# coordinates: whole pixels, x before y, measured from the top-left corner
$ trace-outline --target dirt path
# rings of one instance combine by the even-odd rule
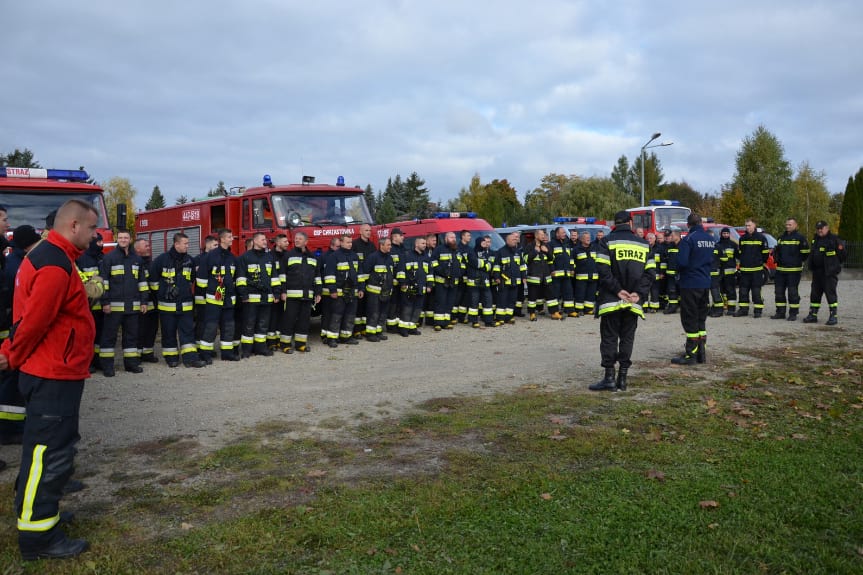
[[[583,388],[601,376],[598,345],[599,321],[588,317],[555,322],[543,317],[535,324],[521,318],[516,325],[484,330],[461,326],[438,334],[427,328],[420,337],[391,336],[388,342],[344,346],[331,350],[313,340],[312,353],[256,358],[237,363],[220,363],[198,370],[147,364],[143,375],[132,375],[119,371],[116,378],[93,377],[87,384],[82,409],[78,467],[83,475],[98,473],[99,463],[112,450],[167,437],[186,436],[198,442],[202,450],[216,447],[257,423],[274,419],[293,422],[315,434],[381,417],[393,416],[431,398],[510,391],[528,383]],[[696,377],[719,377],[722,363],[738,360],[731,348],[774,347],[783,335],[791,335],[797,343],[804,337],[830,338],[835,331],[858,334],[863,326],[863,280],[841,279],[839,285],[840,325],[834,329],[823,326],[826,310],[816,326],[772,320],[772,285],[765,288],[766,303],[764,319],[722,317],[708,320],[709,354],[721,362],[691,370]],[[638,328],[630,388],[637,393],[638,378],[648,370],[671,369],[667,360],[681,351],[684,338],[678,315],[650,315]],[[12,482],[20,455],[18,446],[1,446],[0,456],[11,465],[0,476],[2,483]],[[803,313],[808,309],[809,282],[802,282]]]

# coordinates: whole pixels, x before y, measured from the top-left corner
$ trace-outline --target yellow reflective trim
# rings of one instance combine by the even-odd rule
[[[33,506],[37,491],[42,477],[44,464],[43,462],[44,454],[47,449],[46,445],[37,444],[34,447],[32,460],[28,475],[24,493],[22,511],[17,523],[18,529],[22,531],[33,531],[42,532],[47,531],[54,527],[59,521],[59,513],[51,518],[41,520],[33,521]]]

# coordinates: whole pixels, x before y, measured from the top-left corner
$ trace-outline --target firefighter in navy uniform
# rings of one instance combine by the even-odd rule
[[[709,312],[711,279],[711,272],[714,261],[714,237],[703,228],[701,216],[691,212],[687,219],[689,231],[686,237],[679,242],[678,249],[679,290],[681,305],[681,323],[686,335],[684,354],[671,360],[673,364],[686,365],[706,362],[706,342],[707,338],[706,321]]]
[[[769,248],[765,236],[757,230],[756,223],[752,218],[745,221],[746,232],[739,240],[739,308],[734,317],[744,317],[748,315],[750,304],[750,292],[753,306],[753,317],[761,318],[764,305],[761,290],[764,280],[764,265],[769,257]]]
[[[421,335],[418,325],[428,287],[433,280],[429,273],[429,261],[426,254],[426,238],[419,237],[414,240],[414,249],[405,253],[396,269],[396,276],[398,283],[398,288],[401,292],[402,304],[400,315],[399,333],[404,337],[411,335]]]
[[[274,293],[274,300],[270,312],[270,320],[267,335],[267,345],[269,349],[275,351],[279,349],[280,339],[280,328],[285,308],[285,302],[283,297],[275,297]],[[280,283],[284,274],[285,254],[288,249],[288,237],[284,234],[278,234],[273,241],[273,249],[269,253],[273,263],[273,273],[280,278]],[[283,294],[283,289],[280,289],[280,293]]]
[[[215,339],[219,331],[221,359],[225,361],[240,361],[239,356],[233,342],[235,327],[236,287],[235,283],[237,260],[230,250],[234,238],[231,230],[223,229],[218,232],[218,246],[203,255],[200,262],[196,279],[196,287],[205,300],[203,316],[204,324],[198,344],[200,358],[208,364],[212,363],[215,350]]]
[[[710,288],[710,296],[712,301],[712,305],[709,311],[709,317],[723,317],[725,302],[722,292],[722,263],[719,251],[716,246],[719,242],[714,242],[710,274],[711,281]]]
[[[238,298],[242,303],[240,356],[242,360],[253,355],[272,356],[273,352],[267,345],[267,335],[270,324],[270,316],[274,301],[282,300],[281,281],[278,264],[267,250],[267,238],[263,232],[256,232],[252,238],[252,248],[237,259],[236,286]]]
[[[774,260],[776,264],[775,284],[774,289],[776,312],[770,319],[784,319],[787,306],[788,312],[788,321],[795,321],[799,313],[800,301],[799,286],[804,264],[809,256],[810,251],[809,242],[798,230],[798,224],[795,218],[787,218],[785,225],[786,231],[780,236],[774,250]]]
[[[286,305],[281,328],[280,343],[283,353],[292,353],[294,349],[299,352],[310,352],[308,338],[312,307],[321,300],[322,282],[319,272],[318,262],[314,254],[307,249],[308,238],[304,232],[297,232],[294,236],[294,248],[286,252],[283,287],[286,298]]]
[[[195,320],[195,338],[196,342],[200,342],[202,338],[202,334],[205,321],[206,302],[204,290],[198,288],[196,279],[195,300],[194,316]],[[201,260],[206,253],[218,247],[219,243],[217,237],[213,235],[207,235],[204,240],[204,251],[193,257],[193,264],[196,277],[198,274]]]
[[[507,236],[505,245],[499,249],[495,257],[492,273],[492,281],[498,286],[498,303],[496,311],[496,322],[499,326],[504,323],[515,324],[514,307],[517,299],[518,291],[524,289],[527,267],[522,258],[522,253],[519,245],[520,239],[520,232],[512,232]]]
[[[647,256],[651,250],[646,240],[635,235],[631,228],[631,214],[626,211],[618,211],[615,216],[615,229],[599,242],[597,256],[599,283],[596,312],[600,319],[600,340],[601,364],[605,371],[604,379],[589,386],[591,391],[626,391],[627,379],[638,319],[644,317],[642,303],[646,300],[654,275],[655,262]],[[615,379],[615,365],[619,365],[619,370]]]
[[[474,328],[489,327],[494,327],[494,312],[492,300],[490,279],[492,268],[491,255],[489,251],[491,240],[490,236],[486,235],[476,238],[473,252],[467,253],[467,266],[465,278],[469,296],[468,315],[468,320]],[[480,307],[482,311],[482,325],[480,321]]]
[[[737,245],[731,238],[731,229],[726,227],[721,230],[720,235],[720,240],[715,244],[714,249],[718,256],[720,264],[720,290],[727,306],[726,315],[731,316],[735,314],[737,303],[737,271],[739,260],[739,250]]]
[[[388,305],[386,319],[386,331],[389,333],[395,333],[399,332],[400,318],[400,313],[402,305],[402,293],[400,289],[394,289]],[[394,269],[398,270],[401,260],[406,252],[404,245],[404,236],[403,231],[399,228],[394,228],[391,232],[391,246],[390,255],[393,261]],[[398,285],[398,279],[396,279],[396,288]]]
[[[365,282],[364,262],[366,257],[374,253],[376,250],[375,246],[371,239],[371,226],[368,224],[360,224],[360,237],[353,241],[353,250],[358,256],[360,273],[359,280],[361,284]],[[364,334],[367,321],[366,318],[366,299],[362,298],[357,301],[357,307],[354,328],[354,336],[360,339]]]
[[[100,267],[104,256],[103,249],[103,237],[97,233],[84,253],[76,261],[80,276],[85,285],[89,282],[100,282],[103,286],[103,279],[100,275]],[[94,342],[94,355],[91,367],[91,372],[95,372],[100,366],[99,354],[104,316],[101,310],[101,298],[89,299],[96,329],[96,338]]]
[[[326,281],[326,271],[330,261],[338,251],[341,245],[341,236],[335,236],[330,239],[328,250],[318,256],[318,275],[321,279],[322,284],[321,293],[321,299],[318,305],[320,312],[320,335],[322,343],[328,343],[328,338],[327,331],[330,323],[331,305],[331,299],[329,290],[330,286]]]
[[[352,250],[353,240],[351,234],[344,234],[341,238],[340,247],[334,250],[326,262],[323,274],[323,284],[330,302],[329,322],[325,328],[328,346],[332,348],[337,347],[338,343],[353,345],[358,344],[358,339],[354,335],[354,326],[358,299],[362,298],[364,294],[360,289],[359,280],[359,260],[357,254]]]
[[[436,248],[431,259],[431,272],[434,278],[435,285],[434,292],[434,330],[439,331],[452,328],[452,311],[456,304],[456,298],[458,294],[457,287],[462,281],[462,270],[454,232],[446,232],[445,241]]]
[[[122,326],[122,342],[124,367],[127,372],[142,373],[138,343],[139,329],[141,315],[147,312],[150,296],[146,270],[141,259],[131,247],[131,234],[126,230],[120,229],[117,233],[117,247],[103,258],[100,274],[103,278],[104,292],[101,299],[101,305],[104,316],[103,334],[100,344],[100,358],[103,374],[107,377],[113,377],[115,373],[114,368],[115,347],[119,331]]]
[[[666,284],[667,306],[663,313],[667,314],[673,314],[679,312],[679,303],[677,259],[681,237],[680,230],[676,228],[665,228],[666,243],[666,247],[664,255],[664,271]]]
[[[153,363],[158,363],[155,353],[155,345],[159,324],[159,317],[155,295],[148,290],[147,305],[147,312],[142,314],[140,319],[138,347],[142,362]],[[141,258],[143,269],[149,273],[152,262],[149,240],[138,238],[133,244],[136,254]]]
[[[377,342],[388,339],[387,335],[383,333],[382,323],[384,323],[389,300],[392,295],[395,278],[395,272],[390,254],[391,246],[391,238],[380,238],[378,250],[366,257],[364,264],[365,280],[362,288],[365,293],[367,320],[365,331],[366,339],[371,342]]]
[[[578,315],[593,315],[596,296],[598,276],[596,257],[598,243],[591,241],[589,232],[581,232],[578,244],[575,247],[573,254],[575,265],[575,310]]]
[[[660,253],[662,244],[657,241],[657,234],[650,232],[644,237],[648,242],[650,249],[648,259],[653,260],[655,265],[654,280],[651,286],[649,294],[649,300],[647,304],[643,306],[644,311],[648,313],[657,313],[660,308]]]
[[[198,356],[195,340],[194,311],[194,297],[195,273],[193,261],[188,253],[189,239],[187,235],[181,232],[174,234],[171,249],[157,257],[153,262],[148,275],[149,286],[158,307],[162,341],[161,340],[162,354],[169,367],[177,367],[181,361],[187,367],[199,368],[206,365]]]
[[[816,225],[816,234],[811,245],[811,254],[809,260],[809,267],[812,273],[809,314],[803,319],[804,323],[817,323],[817,317],[821,304],[822,295],[826,296],[830,315],[825,325],[835,325],[839,322],[837,318],[838,306],[838,297],[837,293],[838,279],[842,264],[846,258],[845,244],[842,240],[830,232],[828,224],[824,221],[818,221]]]
[[[0,372],[0,393],[0,444],[20,444],[26,416],[25,401],[18,387],[19,375],[18,370],[7,370]],[[4,301],[4,312],[8,313],[8,319],[10,323],[14,312],[12,306],[14,299],[16,275],[27,254],[42,239],[32,226],[25,224],[16,228],[13,232],[13,239],[11,245],[11,251],[0,266],[2,270],[2,286]],[[5,236],[5,231],[0,223],[0,235]],[[0,258],[3,258],[3,251],[0,249]]]
[[[548,248],[551,253],[551,295],[548,301],[548,309],[551,319],[561,320],[568,316],[577,317],[572,288],[573,260],[570,240],[564,227],[560,226],[555,229],[553,238],[549,241]]]
[[[551,263],[552,257],[548,245],[547,233],[543,229],[539,229],[535,232],[534,243],[526,248],[524,254],[526,270],[528,316],[530,321],[537,321],[537,307],[544,305],[549,298],[551,275]]]

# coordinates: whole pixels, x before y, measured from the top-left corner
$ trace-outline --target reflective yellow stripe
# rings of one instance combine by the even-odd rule
[[[17,524],[18,529],[22,531],[33,531],[42,532],[47,531],[54,527],[59,521],[59,513],[51,518],[34,521],[32,520],[34,500],[43,474],[43,460],[44,454],[47,449],[46,445],[37,444],[34,448],[32,460],[25,488],[21,515],[18,519]]]

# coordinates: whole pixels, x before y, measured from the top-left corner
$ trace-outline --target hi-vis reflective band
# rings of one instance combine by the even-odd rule
[[[42,532],[47,531],[54,527],[59,521],[59,514],[47,519],[32,521],[34,499],[41,480],[43,469],[43,459],[47,446],[37,444],[34,449],[31,466],[29,472],[25,488],[22,511],[17,523],[18,530],[23,531],[29,531]]]
[[[0,404],[0,421],[24,421],[26,414],[25,408],[22,406]]]

